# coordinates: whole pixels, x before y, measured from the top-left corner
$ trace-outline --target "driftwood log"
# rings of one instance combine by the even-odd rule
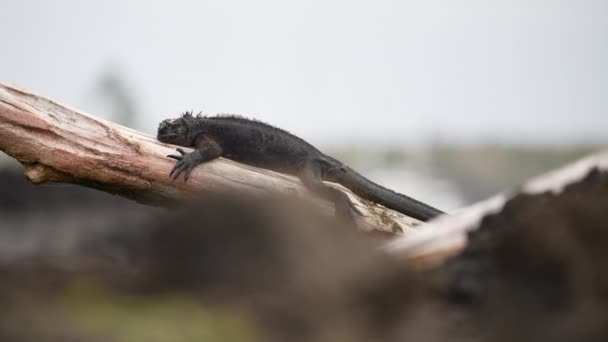
[[[16,87],[0,83],[0,149],[20,162],[25,167],[25,176],[32,182],[37,184],[51,181],[78,184],[126,197],[142,203],[165,206],[203,191],[222,191],[285,192],[301,194],[308,198],[312,198],[297,179],[286,175],[237,163],[223,158],[203,164],[194,170],[187,184],[182,179],[174,181],[167,175],[175,162],[165,156],[174,153],[176,146],[161,143],[151,136],[123,126],[101,119]],[[345,192],[365,215],[360,225],[365,229],[394,233],[406,233],[418,231],[419,221],[383,207],[361,199],[349,191],[337,185],[331,184]],[[320,204],[331,211],[332,204],[318,198]]]

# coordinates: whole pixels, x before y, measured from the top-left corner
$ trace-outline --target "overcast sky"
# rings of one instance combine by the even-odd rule
[[[607,142],[608,112],[608,0],[487,1],[428,0],[412,1],[135,1],[1,0],[0,27],[3,39],[0,48],[0,78],[109,119],[112,113],[97,101],[93,90],[104,70],[113,65],[122,71],[139,107],[139,128],[153,134],[158,121],[187,109],[245,114],[285,128],[319,145],[340,142],[428,142],[432,136],[447,140],[569,143],[588,139]]]

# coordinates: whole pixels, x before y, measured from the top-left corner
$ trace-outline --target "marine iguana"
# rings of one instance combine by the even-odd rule
[[[196,148],[193,152],[187,153],[182,148],[176,148],[180,155],[167,155],[177,161],[169,175],[175,180],[184,172],[184,181],[187,181],[193,168],[200,164],[221,156],[238,162],[296,176],[300,179],[307,188],[321,196],[334,202],[337,216],[354,220],[353,213],[361,214],[354,206],[346,194],[339,190],[324,184],[324,180],[341,184],[363,198],[422,221],[426,221],[439,215],[443,212],[419,201],[381,186],[367,179],[339,161],[322,153],[312,145],[288,132],[259,121],[233,115],[203,116],[186,112],[176,119],[166,119],[159,124],[157,138],[161,142]]]

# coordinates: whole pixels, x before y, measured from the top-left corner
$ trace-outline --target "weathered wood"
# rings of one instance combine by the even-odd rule
[[[267,170],[251,167],[221,158],[195,168],[188,183],[183,182],[183,177],[173,182],[167,174],[175,162],[165,156],[175,152],[175,146],[161,143],[151,136],[87,114],[24,90],[0,82],[0,149],[24,164],[26,177],[34,183],[42,183],[50,181],[80,184],[136,200],[143,203],[158,205],[166,205],[205,191],[243,191],[266,192],[271,191],[297,193],[306,196],[310,195],[296,178]],[[362,225],[367,229],[374,229],[386,232],[407,232],[415,231],[420,222],[396,212],[362,200],[344,188],[334,185],[346,192],[365,215]],[[319,199],[320,203],[330,210],[331,204]]]

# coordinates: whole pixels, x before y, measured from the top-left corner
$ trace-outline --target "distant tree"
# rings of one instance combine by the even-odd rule
[[[123,73],[118,67],[111,65],[104,69],[96,85],[95,90],[100,96],[110,107],[113,113],[114,121],[125,126],[135,128],[137,109],[136,101],[132,95],[132,92],[128,86]]]

